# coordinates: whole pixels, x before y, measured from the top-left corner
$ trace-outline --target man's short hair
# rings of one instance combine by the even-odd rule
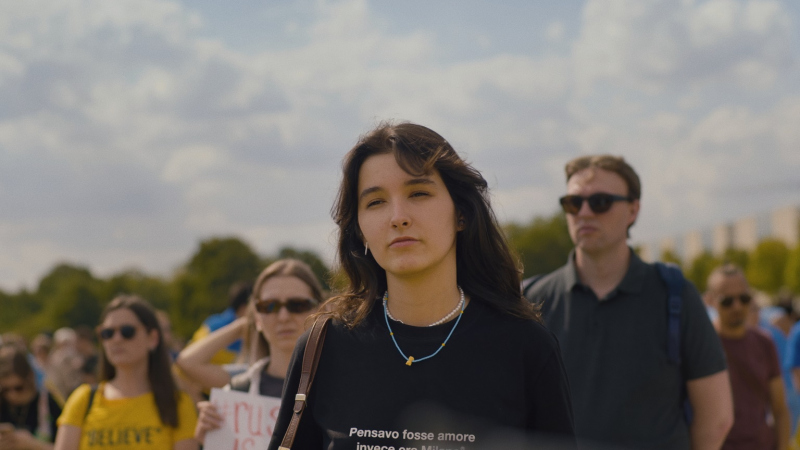
[[[715,280],[720,279],[725,279],[731,277],[741,277],[747,280],[744,272],[742,268],[735,264],[728,262],[713,269],[710,273],[707,279],[707,289],[711,290]]]
[[[620,176],[625,182],[628,188],[628,196],[634,199],[640,199],[641,195],[641,185],[639,177],[631,166],[625,161],[623,157],[610,155],[589,155],[576,158],[568,162],[565,167],[566,178],[567,182],[575,173],[588,168],[594,168],[601,169],[612,172]]]

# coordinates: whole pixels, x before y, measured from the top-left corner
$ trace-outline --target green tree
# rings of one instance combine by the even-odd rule
[[[746,274],[752,286],[770,293],[776,293],[784,284],[784,278],[789,252],[788,248],[782,241],[775,239],[765,239],[760,242],[750,257]]]
[[[97,280],[87,280],[76,278],[60,284],[56,297],[58,301],[48,302],[47,315],[52,328],[86,326],[93,328],[99,323],[99,318],[104,305],[107,301],[102,295],[102,283]]]
[[[173,279],[171,292],[173,300],[170,306],[170,311],[174,329],[179,336],[188,337],[202,322],[210,314],[220,312],[228,306],[228,291],[233,284],[242,281],[253,281],[261,269],[262,263],[260,258],[245,242],[235,237],[213,238],[201,242],[197,251],[183,269]]]
[[[701,293],[705,291],[707,287],[707,281],[710,274],[713,270],[721,264],[721,261],[715,257],[708,251],[704,251],[693,260],[685,275],[697,288]]]
[[[538,274],[548,273],[565,264],[568,256],[573,247],[568,231],[564,214],[559,212],[549,217],[535,217],[528,224],[522,225],[515,223],[510,223],[504,227],[510,246],[518,252],[524,269],[523,277],[529,277]]]
[[[18,332],[29,337],[26,329],[22,326],[26,320],[33,316],[41,312],[41,301],[28,291],[24,289],[15,294],[11,294],[0,291],[0,324],[0,333],[9,330]]]
[[[728,248],[724,253],[722,258],[724,262],[728,262],[733,264],[737,266],[746,271],[748,266],[749,260],[749,254],[744,250],[732,248]]]
[[[664,249],[661,254],[660,261],[667,263],[671,263],[675,264],[680,267],[684,267],[683,266],[682,258],[673,251],[669,249]]]
[[[64,284],[71,284],[77,281],[88,283],[95,280],[88,268],[67,263],[60,263],[55,266],[40,280],[37,291],[35,295],[42,307],[46,301],[54,298],[61,290]]]
[[[785,285],[796,294],[800,294],[800,243],[791,251],[792,252],[788,255],[784,277]]]
[[[34,316],[30,323],[44,328],[53,329],[66,326],[73,327],[84,325],[91,327],[96,326],[101,310],[107,299],[103,298],[102,291],[102,282],[96,279],[87,268],[66,263],[62,263],[57,265],[46,275],[41,279],[35,296],[35,303],[41,304],[41,309],[32,312]],[[37,332],[32,330],[26,330],[32,332]]]
[[[169,310],[171,301],[171,293],[169,283],[161,278],[149,276],[138,270],[130,269],[113,275],[107,280],[105,280],[103,291],[107,302],[116,296],[122,294],[135,294],[149,301],[155,308],[160,309]]]
[[[283,247],[279,252],[275,260],[279,259],[288,258],[297,259],[304,262],[309,265],[325,290],[330,290],[330,284],[331,274],[328,267],[316,253],[310,250],[301,250],[290,247]]]

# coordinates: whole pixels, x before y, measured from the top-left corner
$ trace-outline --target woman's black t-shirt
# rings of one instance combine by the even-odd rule
[[[548,445],[574,447],[572,415],[568,385],[556,339],[539,322],[511,317],[473,300],[444,348],[433,358],[407,366],[389,335],[381,304],[377,303],[364,322],[352,330],[335,321],[330,324],[314,381],[293,449],[363,450],[413,448],[421,450],[512,448],[512,443],[548,440]],[[391,321],[392,329],[403,352],[418,359],[437,351],[456,321],[432,327],[414,327]],[[290,420],[299,381],[303,349],[308,337],[307,333],[299,341],[288,373],[282,405],[270,449],[277,450]]]

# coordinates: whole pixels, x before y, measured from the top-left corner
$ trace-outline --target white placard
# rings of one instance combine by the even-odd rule
[[[236,391],[229,391],[213,388],[210,395],[210,402],[216,406],[217,410],[225,419],[221,428],[208,432],[205,437],[204,448],[216,450],[250,450],[266,448],[270,440],[281,403],[280,399],[272,397],[258,396]]]

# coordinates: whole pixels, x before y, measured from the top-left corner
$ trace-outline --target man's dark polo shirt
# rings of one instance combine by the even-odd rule
[[[606,298],[598,300],[594,292],[580,282],[574,263],[574,250],[566,265],[540,280],[528,294],[528,299],[542,304],[543,317],[547,326],[558,337],[570,383],[573,405],[576,435],[581,438],[582,448],[595,448],[584,444],[591,442],[616,445],[602,448],[664,449],[690,449],[690,436],[681,408],[683,379],[691,380],[718,373],[726,368],[723,349],[695,287],[687,281],[682,297],[681,333],[682,377],[677,366],[669,362],[667,352],[667,289],[653,265],[645,264],[632,250],[630,265],[622,281]]]

